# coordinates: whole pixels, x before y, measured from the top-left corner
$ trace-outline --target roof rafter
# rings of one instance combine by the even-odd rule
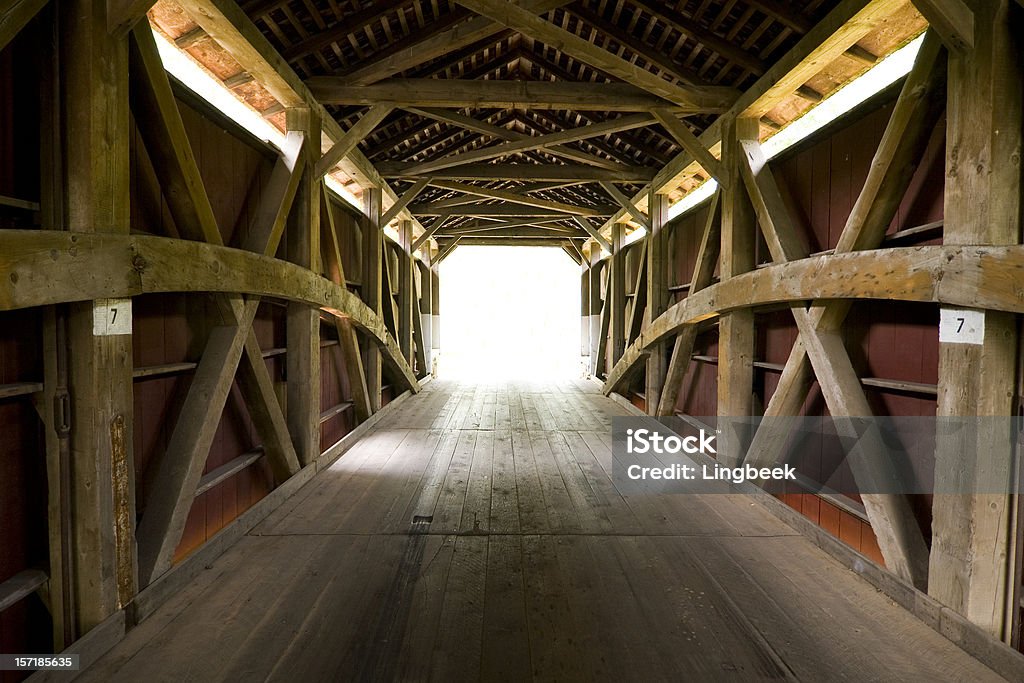
[[[678,86],[595,45],[588,40],[549,22],[533,13],[501,0],[456,0],[459,4],[506,26],[549,44],[557,45],[566,54],[608,72],[625,82],[633,84],[680,106],[706,109],[719,107],[727,100],[731,102],[739,94],[732,89],[698,86]]]

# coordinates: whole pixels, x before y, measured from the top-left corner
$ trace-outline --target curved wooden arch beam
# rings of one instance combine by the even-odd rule
[[[628,349],[609,374],[604,385],[604,393],[609,393],[645,356],[647,348],[675,334],[686,325],[715,317],[730,310],[797,301],[839,299],[884,299],[945,304],[974,308],[1024,313],[1024,292],[1019,283],[1024,281],[1024,245],[1001,247],[933,246],[862,251],[835,255],[821,255],[758,269],[704,289],[680,301],[642,330],[640,336]]]
[[[71,233],[50,231],[0,230],[0,270],[8,274],[0,287],[0,311],[66,302],[108,298],[123,298],[158,292],[221,292],[264,296],[309,304],[350,322],[369,336],[382,351],[382,358],[398,381],[406,388],[418,393],[420,385],[383,321],[355,295],[339,285],[300,266],[242,250],[191,241],[159,237]]]

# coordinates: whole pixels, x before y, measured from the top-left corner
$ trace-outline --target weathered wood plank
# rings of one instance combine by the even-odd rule
[[[695,102],[682,104],[670,102],[633,85],[622,83],[586,83],[526,81],[453,80],[449,82],[432,79],[410,79],[394,78],[365,86],[352,85],[346,77],[318,76],[308,79],[307,84],[313,96],[322,104],[387,105],[405,108],[410,106],[464,108],[535,108],[551,110],[570,109],[604,111],[647,111],[655,107],[670,107],[682,113],[693,113],[723,110],[734,95],[731,89],[712,89],[708,97],[699,97]]]

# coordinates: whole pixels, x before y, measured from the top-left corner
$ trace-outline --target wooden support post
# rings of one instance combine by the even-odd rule
[[[625,252],[623,243],[625,234],[625,226],[620,223],[614,223],[612,227],[612,248],[610,279],[607,300],[609,307],[611,336],[609,354],[612,366],[620,359],[625,350],[626,330],[625,306],[626,302],[625,277]]]
[[[944,243],[993,246],[1021,243],[1021,95],[1020,37],[1024,29],[1019,10],[1008,0],[970,3],[975,13],[973,49],[949,58],[947,90],[946,173]],[[974,495],[936,495],[934,499],[928,593],[998,638],[1010,642],[1012,613],[1019,608],[1019,586],[1010,586],[1011,496],[986,490]],[[1013,416],[1018,343],[1015,315],[985,310],[983,341],[979,344],[939,343],[938,416]],[[987,481],[1010,480],[1014,476],[1012,444],[982,427],[977,442],[941,445],[936,454],[936,490],[972,490],[976,475],[983,472]]]
[[[382,277],[383,235],[380,223],[381,215],[381,189],[372,186],[364,194],[366,216],[363,232],[363,273],[361,293],[365,303],[379,317],[382,313]],[[379,349],[371,343],[366,345],[364,353],[364,368],[371,409],[374,413],[381,408],[381,358]]]
[[[580,275],[581,308],[580,329],[580,346],[581,368],[584,375],[589,375],[591,364],[590,353],[591,345],[590,312],[592,304],[590,293],[590,282],[591,278],[590,263],[585,261],[581,264]]]
[[[417,307],[413,314],[420,316],[420,338],[417,343],[423,355],[423,366],[417,369],[420,376],[429,375],[432,365],[431,358],[433,354],[433,321],[431,313],[433,309],[433,274],[426,262],[430,260],[429,249],[424,252],[424,261],[415,265],[419,268],[420,280],[420,288]]]
[[[134,504],[132,339],[130,326],[118,327],[113,311],[130,322],[131,301],[88,301],[69,305],[68,333],[72,431],[70,437],[72,583],[77,636],[83,635],[132,599],[136,591],[135,512]],[[128,58],[128,39],[108,36],[105,0],[70,0],[60,11],[63,72],[66,150],[65,208],[69,230],[81,232],[103,231],[127,235],[130,224]]]
[[[588,271],[590,282],[589,290],[590,298],[589,337],[590,342],[589,355],[590,363],[589,372],[592,376],[597,374],[599,369],[597,362],[600,351],[605,342],[601,337],[601,321],[603,305],[602,280],[601,250],[599,245],[595,244],[591,247],[590,258],[590,267]]]
[[[412,256],[412,222],[404,220],[399,222],[399,234],[401,250],[398,260],[398,285],[399,313],[396,328],[399,345],[404,356],[411,365],[413,361],[413,326],[414,304],[414,287],[413,276],[414,260]]]
[[[431,374],[436,376],[438,362],[441,350],[440,290],[440,280],[437,265],[431,257],[430,262],[429,273],[431,285],[431,316],[431,332],[430,336],[431,352],[430,366],[426,370]]]
[[[287,422],[300,464],[304,466],[314,461],[320,454],[320,315],[317,309],[301,303],[289,303],[287,311],[287,344],[286,367],[287,393]],[[320,181],[307,172],[300,182],[287,231],[287,253],[289,260],[317,273],[321,272],[320,256]],[[314,111],[306,109],[294,109],[287,112],[289,130],[301,131],[308,140],[321,140],[320,120]],[[316,162],[317,145],[303,147],[303,154],[310,154],[306,164],[311,168]]]
[[[723,172],[729,183],[722,189],[722,215],[719,278],[723,281],[754,269],[754,251],[756,240],[756,225],[753,209],[744,190],[740,174],[740,164],[744,162],[738,140],[756,135],[757,121],[749,119],[733,120],[727,122],[723,130],[722,155]],[[719,351],[717,399],[717,414],[721,416],[746,417],[751,415],[752,404],[754,345],[754,323],[752,309],[744,309],[724,314],[719,321]],[[746,445],[745,435],[730,432],[720,434],[719,458],[728,464],[738,462],[742,459]]]
[[[35,399],[36,409],[42,419],[47,481],[48,593],[48,606],[51,614],[54,652],[61,652],[69,645],[75,632],[71,584],[70,501],[69,479],[70,471],[67,356],[66,315],[62,308],[51,305],[43,310],[41,348],[43,363],[43,390]],[[42,27],[40,97],[40,151],[39,160],[41,172],[40,199],[41,221],[45,230],[65,230],[65,196],[61,120],[61,64],[59,52],[59,26],[52,16]]]
[[[645,324],[649,324],[667,309],[669,297],[667,259],[667,232],[665,228],[668,218],[669,199],[667,195],[652,193],[649,202],[649,214],[651,222],[651,230],[647,238],[647,311],[645,315]],[[651,348],[646,367],[645,396],[648,415],[656,415],[661,396],[667,368],[665,344],[658,344]]]

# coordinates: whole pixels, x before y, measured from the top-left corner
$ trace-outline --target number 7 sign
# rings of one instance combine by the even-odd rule
[[[985,312],[980,310],[968,309],[955,309],[941,308],[940,313],[939,340],[943,343],[968,344],[981,345],[984,340]]]
[[[105,336],[124,335],[132,333],[132,308],[130,299],[103,299],[94,301],[93,316],[93,336]]]

